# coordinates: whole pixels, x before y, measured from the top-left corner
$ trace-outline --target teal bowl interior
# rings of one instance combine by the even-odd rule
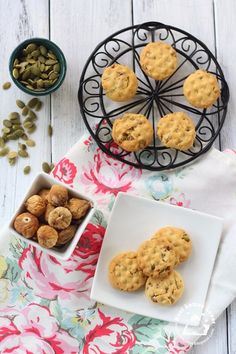
[[[49,40],[44,38],[31,38],[26,40],[17,46],[10,56],[9,65],[9,69],[11,77],[16,86],[23,91],[28,94],[35,96],[43,96],[54,92],[60,87],[64,80],[66,73],[66,60],[64,55],[62,51],[56,44]],[[34,43],[38,45],[42,45],[53,52],[57,58],[60,65],[60,70],[59,77],[55,84],[48,88],[43,91],[36,91],[29,89],[18,81],[18,80],[13,77],[12,73],[14,60],[20,56],[23,49],[27,47],[29,43]]]

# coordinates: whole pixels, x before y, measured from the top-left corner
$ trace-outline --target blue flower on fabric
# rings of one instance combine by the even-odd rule
[[[161,200],[165,199],[172,193],[173,189],[173,183],[171,178],[167,175],[163,173],[160,174],[154,175],[153,175],[148,178],[145,182],[147,188],[150,193],[155,200]]]

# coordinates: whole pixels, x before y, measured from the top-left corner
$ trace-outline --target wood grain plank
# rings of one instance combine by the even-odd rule
[[[90,0],[82,0],[78,1],[74,0],[69,1],[63,0],[59,2],[55,0],[51,0],[51,39],[57,43],[61,48],[66,56],[68,67],[65,82],[58,92],[52,95],[52,114],[54,131],[52,151],[54,161],[58,160],[78,139],[85,130],[84,124],[79,112],[79,107],[77,97],[80,75],[87,59],[98,43],[117,30],[127,26],[131,25],[131,1],[124,1],[120,7],[120,0],[103,0],[102,2]]]
[[[0,11],[1,15],[0,28],[0,54],[1,60],[0,83],[0,99],[1,103],[0,114],[0,120],[4,119],[12,111],[19,111],[14,101],[18,98],[26,102],[32,97],[22,92],[13,84],[11,88],[7,91],[1,90],[2,83],[9,80],[8,63],[10,55],[14,48],[21,42],[26,39],[34,37],[48,37],[49,32],[48,19],[48,0],[34,1],[17,0],[13,1],[8,0],[0,2]],[[10,167],[5,159],[1,158],[0,161],[1,181],[0,186],[0,217],[1,223],[7,221],[18,203],[22,198],[26,191],[35,173],[41,170],[41,162],[50,158],[51,150],[50,138],[47,137],[47,127],[49,120],[49,110],[48,106],[49,98],[42,98],[45,107],[39,113],[38,130],[31,136],[37,142],[37,146],[31,150],[30,159],[21,159],[15,167]],[[32,171],[30,175],[24,176],[23,171],[23,167],[28,164],[32,166]],[[16,149],[17,144],[11,144],[12,149]]]

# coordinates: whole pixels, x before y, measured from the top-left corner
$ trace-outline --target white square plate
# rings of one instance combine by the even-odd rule
[[[104,239],[92,287],[91,294],[92,299],[107,305],[138,314],[163,320],[196,326],[200,323],[202,310],[204,305],[223,226],[223,220],[217,217],[205,214],[195,211],[139,197],[132,196],[124,193],[119,193],[114,204],[109,222]],[[156,230],[167,225],[183,228],[190,234],[193,245],[193,249],[192,254],[188,260],[176,268],[182,274],[185,284],[185,290],[181,299],[175,304],[171,306],[164,306],[152,303],[145,295],[143,289],[139,291],[130,293],[117,290],[110,285],[108,278],[108,267],[109,263],[114,256],[120,252],[136,250],[141,243],[155,233]],[[197,304],[194,316],[184,315],[183,307],[193,304]]]

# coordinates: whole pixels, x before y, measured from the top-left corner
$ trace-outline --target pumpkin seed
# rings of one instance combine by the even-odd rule
[[[27,86],[26,84],[26,88],[31,89],[29,90],[34,90],[34,87],[33,86],[28,84]]]
[[[35,76],[39,76],[41,73],[40,69],[36,66],[31,66],[31,73]]]
[[[9,82],[5,82],[2,86],[3,89],[6,90],[10,88],[11,87],[11,83]]]
[[[26,140],[26,145],[30,147],[34,147],[36,144],[34,140],[31,139],[27,139],[29,140]]]
[[[44,46],[40,45],[39,47],[40,53],[44,56],[48,55],[47,54],[47,50]]]
[[[16,104],[19,108],[23,109],[21,108],[24,108],[25,104],[24,102],[18,99],[16,100]]]
[[[31,122],[28,121],[23,123],[24,128],[28,129],[32,127],[34,124],[35,123]]]
[[[38,118],[37,117],[35,113],[32,111],[30,109],[28,114],[30,119],[34,120]]]
[[[16,58],[13,63],[13,66],[17,65],[19,62],[20,61]]]
[[[34,108],[36,106],[39,101],[39,99],[35,97],[33,98],[29,101],[27,105],[29,106],[27,107]]]
[[[26,175],[30,173],[31,169],[31,167],[29,166],[25,166],[23,170],[24,174]]]
[[[14,124],[11,129],[12,131],[13,132],[14,132],[21,128],[21,124],[15,124],[17,125]]]
[[[40,110],[42,107],[42,102],[40,101],[39,100],[35,107],[35,111],[40,111]]]
[[[23,136],[24,134],[24,130],[23,129],[19,129],[15,131],[14,134],[16,136],[19,138]]]
[[[42,170],[46,173],[50,173],[51,170],[49,164],[47,162],[43,162],[42,165]]]
[[[48,125],[48,135],[51,137],[53,134],[53,129],[51,125]]]
[[[31,58],[26,60],[28,61],[27,62],[30,64],[35,64],[36,62],[36,60]]]
[[[30,43],[25,49],[26,54],[32,53],[33,51],[37,49],[37,45],[34,43]]]
[[[19,77],[19,73],[18,69],[14,68],[12,73],[13,77],[17,80]]]
[[[60,66],[58,62],[57,64],[56,64],[53,66],[53,70],[56,72],[60,72]]]
[[[27,132],[31,134],[35,131],[37,127],[36,127],[35,123],[32,127],[28,128]]]
[[[51,82],[49,80],[45,80],[44,83],[44,85],[46,88],[51,86]]]
[[[8,159],[14,159],[18,156],[17,152],[13,151],[10,151],[7,155]]]
[[[22,75],[22,80],[26,80],[30,77],[31,73],[31,72],[30,68],[26,68],[23,74]]]
[[[19,119],[20,117],[19,113],[17,112],[11,112],[8,116],[10,120]]]
[[[39,49],[35,49],[37,50],[34,50],[31,54],[33,58],[39,58],[37,57],[41,54],[40,53]]]
[[[40,89],[44,87],[44,81],[41,79],[40,78],[37,82],[37,88],[41,88]]]
[[[45,64],[48,65],[53,65],[57,63],[58,63],[58,61],[53,59],[49,59],[47,60],[46,60]]]
[[[18,153],[19,156],[23,158],[27,158],[29,155],[27,151],[25,150],[19,150]]]
[[[28,114],[29,110],[29,109],[26,105],[22,110],[22,115],[25,116]]]
[[[29,117],[28,116],[25,120],[24,118],[23,124],[28,122],[33,123],[33,119]]]
[[[17,159],[15,158],[11,158],[13,159],[8,159],[8,161],[11,166],[15,165]]]
[[[11,133],[7,135],[7,136],[9,140],[17,140],[19,138],[16,134],[15,136],[15,133]]]
[[[38,57],[39,62],[44,64],[46,62],[46,58],[44,56],[40,55]]]
[[[41,76],[42,79],[47,79],[48,78],[48,74],[44,73],[42,73]]]
[[[2,130],[3,133],[8,134],[11,132],[11,129],[7,127],[4,127]]]
[[[42,73],[45,69],[45,67],[44,63],[41,63],[40,66],[40,70]]]
[[[0,148],[4,148],[5,146],[5,141],[3,137],[0,137]]]
[[[3,119],[3,125],[8,128],[11,128],[12,126],[12,124],[10,120],[5,119],[4,121]]]
[[[18,146],[20,150],[26,150],[27,148],[28,147],[24,144],[20,143],[18,143]]]
[[[1,149],[0,152],[0,157],[6,156],[9,152],[9,147],[5,147]]]
[[[24,133],[21,137],[22,140],[27,141],[28,139],[28,138],[27,134]]]
[[[57,75],[59,74],[55,72],[51,72],[49,75],[49,79],[52,80],[53,80],[57,79],[59,75]]]

